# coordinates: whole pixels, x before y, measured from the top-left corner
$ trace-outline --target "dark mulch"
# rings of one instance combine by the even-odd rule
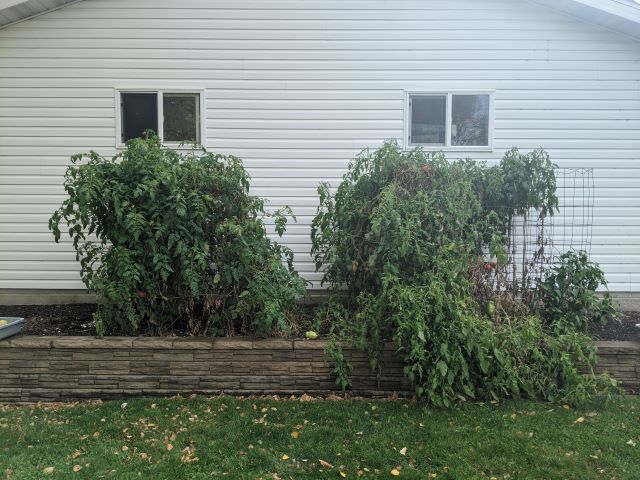
[[[0,316],[23,317],[24,321],[22,334],[44,336],[52,335],[67,336],[77,335],[82,336],[95,336],[95,329],[92,316],[98,307],[94,304],[77,304],[57,305],[22,305],[16,306],[0,305]]]
[[[56,304],[54,305],[40,305],[0,306],[0,316],[19,317],[24,317],[22,335],[48,336],[96,336],[93,314],[97,311],[97,304]],[[177,329],[171,331],[170,336],[189,336],[188,332]],[[120,336],[129,336],[127,332],[112,331],[109,335]]]
[[[96,336],[93,314],[97,311],[97,304],[55,304],[53,305],[0,305],[0,317],[24,317],[22,335],[47,336]],[[296,320],[292,334],[296,336],[302,336],[306,330],[311,329],[311,322],[313,306],[301,305]],[[192,335],[187,330],[185,325],[175,325],[170,332],[160,332],[159,335],[184,337]],[[120,336],[130,336],[126,331],[111,331],[109,335]],[[144,336],[155,335],[151,332],[139,334]]]
[[[633,341],[640,342],[640,327],[635,326],[640,323],[640,312],[623,312],[619,319],[609,322],[605,327],[601,327],[594,329],[594,336],[600,340],[627,341]]]
[[[22,333],[28,335],[53,335],[68,336],[72,335],[87,336],[96,335],[92,317],[97,308],[95,304],[73,304],[69,305],[36,305],[14,306],[0,306],[0,316],[25,317]],[[597,339],[604,340],[631,341],[640,341],[640,328],[635,325],[640,323],[640,312],[625,312],[620,319],[610,322],[607,326],[595,329],[594,334]],[[172,335],[185,335],[185,332],[172,332]]]

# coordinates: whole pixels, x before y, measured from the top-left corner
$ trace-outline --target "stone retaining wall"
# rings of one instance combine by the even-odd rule
[[[640,342],[597,341],[599,359],[596,371],[600,373],[607,372],[617,379],[628,392],[638,394],[640,393]]]
[[[99,339],[88,337],[34,337],[24,336],[0,341],[0,402],[22,402],[55,401],[89,398],[118,398],[143,395],[158,396],[194,393],[212,394],[223,393],[238,394],[261,393],[296,394],[324,394],[338,390],[324,355],[325,341],[283,339],[211,338],[110,337]],[[364,395],[386,395],[396,392],[408,392],[409,385],[403,374],[402,364],[393,357],[393,350],[390,344],[383,355],[384,368],[379,378],[370,372],[366,355],[356,351],[347,351],[353,370],[353,392]]]
[[[255,340],[244,338],[194,338],[110,337],[103,339],[87,337],[34,337],[24,336],[0,341],[0,402],[60,401],[89,398],[119,398],[144,395],[159,396],[196,393],[262,394],[324,394],[338,390],[324,355],[325,341],[277,339]],[[402,363],[395,358],[392,345],[388,345],[383,354],[383,370],[379,378],[370,372],[366,355],[357,351],[347,350],[347,355],[354,368],[352,393],[360,395],[388,395],[395,392],[401,394],[409,393],[409,384],[403,374]],[[640,342],[599,342],[600,362],[597,371],[608,371],[630,391],[640,391]]]

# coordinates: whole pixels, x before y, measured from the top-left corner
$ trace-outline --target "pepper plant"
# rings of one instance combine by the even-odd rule
[[[89,289],[96,292],[99,306],[96,318],[97,333],[114,332],[165,332],[177,329],[195,334],[255,333],[264,337],[274,330],[287,330],[289,314],[297,299],[305,294],[305,283],[293,269],[293,254],[289,249],[268,239],[263,217],[272,217],[278,236],[285,231],[289,210],[285,208],[272,213],[266,212],[264,200],[249,194],[250,179],[239,158],[200,151],[181,153],[161,146],[157,137],[131,140],[124,151],[111,158],[106,158],[95,152],[74,155],[65,176],[64,186],[68,196],[50,219],[49,225],[57,242],[66,228],[70,236],[80,263],[82,280]]]

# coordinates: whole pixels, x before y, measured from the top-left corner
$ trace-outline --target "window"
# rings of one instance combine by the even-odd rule
[[[122,125],[122,144],[133,138],[141,137],[145,130],[150,129],[158,133],[157,93],[121,93],[121,99]]]
[[[187,93],[163,93],[163,111],[164,115],[163,124],[164,142],[181,142],[186,141],[190,143],[200,143],[200,104],[199,94]]]
[[[455,93],[407,93],[406,145],[411,146],[438,147],[457,149],[483,149],[491,148],[492,108],[492,93],[465,92]]]
[[[444,146],[446,139],[446,105],[447,99],[446,95],[432,96],[420,95],[412,97],[411,104],[411,133],[410,135],[411,143],[430,145],[439,145]]]
[[[201,144],[202,134],[202,94],[198,92],[146,91],[120,91],[116,93],[118,106],[117,115],[117,146],[123,146],[128,140],[142,136],[145,130],[150,129],[157,133],[163,144]]]
[[[451,123],[451,145],[458,146],[489,146],[489,127],[490,95],[478,95],[452,94]]]

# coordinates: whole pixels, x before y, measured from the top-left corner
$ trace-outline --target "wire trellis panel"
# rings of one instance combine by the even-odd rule
[[[533,287],[539,282],[563,253],[582,250],[590,256],[592,239],[594,190],[593,168],[560,168],[556,170],[557,194],[559,202],[559,210],[552,215],[541,216],[536,210],[532,209],[525,215],[514,217],[508,233],[507,253],[509,258],[506,272],[508,280],[519,290],[523,291]]]

